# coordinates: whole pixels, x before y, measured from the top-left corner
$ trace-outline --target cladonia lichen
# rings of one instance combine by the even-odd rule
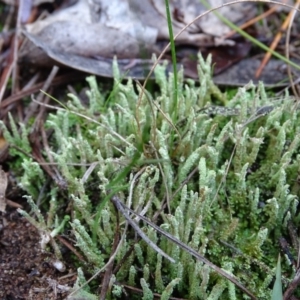
[[[287,218],[299,227],[300,218],[298,211],[299,183],[297,179],[299,172],[300,115],[294,101],[289,95],[275,100],[268,98],[262,84],[256,87],[251,83],[238,91],[234,99],[227,99],[212,82],[210,64],[199,57],[200,87],[190,80],[183,82],[183,75],[179,74],[177,120],[171,120],[175,111],[171,78],[166,77],[164,66],[157,67],[155,73],[159,91],[140,95],[141,90],[131,79],[122,84],[115,65],[115,84],[110,97],[106,101],[93,76],[87,79],[89,86],[89,105],[85,107],[77,96],[71,95],[66,109],[49,113],[45,126],[54,133],[49,142],[51,153],[59,171],[67,183],[67,190],[57,191],[55,181],[50,185],[51,189],[43,195],[41,211],[45,215],[49,208],[52,217],[57,216],[57,224],[61,224],[66,210],[71,218],[68,224],[75,248],[83,254],[88,264],[80,264],[80,278],[85,278],[105,265],[114,251],[114,241],[125,233],[125,238],[113,261],[112,275],[107,292],[107,299],[117,299],[129,294],[135,299],[153,299],[155,293],[160,293],[163,300],[173,295],[181,298],[198,299],[247,299],[240,289],[145,224],[135,215],[130,215],[149,238],[175,260],[175,264],[170,263],[136,235],[131,227],[124,233],[126,220],[109,200],[114,195],[134,211],[146,217],[221,268],[232,274],[248,289],[260,299],[270,299],[271,291],[270,283],[273,277],[279,251],[278,238],[287,235]],[[15,148],[11,148],[11,154],[22,158],[24,170],[21,180],[22,187],[35,202],[43,182],[47,176],[36,162],[27,159]],[[23,147],[23,151],[30,151],[27,134],[29,130],[21,126],[20,133],[11,119],[11,131],[0,123],[10,144]],[[38,215],[38,220],[28,219],[42,230],[51,232],[54,222],[46,222]],[[226,105],[221,109],[208,109],[216,98]],[[99,287],[92,284],[89,293],[97,293]],[[79,287],[85,283],[78,280],[75,287]],[[289,270],[287,263],[282,269]]]

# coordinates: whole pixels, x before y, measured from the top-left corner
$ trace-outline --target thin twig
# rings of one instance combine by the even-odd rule
[[[268,10],[263,13],[239,26],[240,29],[243,30],[249,27],[259,21],[262,20],[266,19],[268,16],[272,14],[278,10],[278,6],[273,6]],[[233,29],[222,37],[222,40],[225,40],[233,36],[236,32],[237,31]]]
[[[289,45],[291,30],[294,19],[297,11],[295,10],[293,10],[290,15],[291,15],[290,21],[288,25],[286,36],[285,47],[285,54],[287,59],[289,59],[290,53],[290,49]],[[298,101],[300,100],[299,93],[295,85],[295,83],[292,76],[291,66],[289,65],[287,65],[287,71],[290,82],[290,85],[294,94]],[[295,8],[298,9],[300,4],[300,1],[298,0],[297,1],[297,3],[295,3]]]
[[[7,59],[7,65],[8,65],[2,73],[0,77],[0,105],[6,89],[7,84],[11,74],[13,67],[13,51],[12,53],[10,49],[10,53],[8,58]],[[6,28],[4,26],[3,31],[7,31],[11,20],[14,13],[15,8],[14,6],[10,6],[10,10],[8,13],[7,19],[5,24]],[[12,44],[14,48],[14,40],[12,43]]]
[[[6,204],[6,198],[5,196],[8,182],[7,180],[7,176],[6,174],[2,169],[0,165],[0,212],[5,212]]]
[[[140,228],[130,217],[126,210],[126,209],[130,211],[132,213],[143,219],[144,217],[139,214],[136,213],[132,210],[126,207],[117,196],[113,196],[111,199],[115,206],[122,214],[126,219],[128,223],[132,226],[138,235],[151,247],[157,252],[164,257],[170,261],[170,262],[175,263],[175,260],[168,255],[163,251],[146,236],[146,235]]]
[[[104,300],[106,299],[106,295],[108,290],[111,277],[111,276],[113,273],[113,268],[114,262],[112,259],[109,265],[108,263],[102,282],[101,291],[100,295],[99,300]],[[113,246],[112,248],[112,252],[115,252],[118,246],[119,242],[119,219],[117,219],[117,225],[114,238]]]
[[[300,284],[300,269],[298,269],[293,280],[292,281],[289,285],[284,294],[283,300],[289,300],[293,293]]]
[[[4,99],[2,102],[0,100],[0,110],[2,113],[2,109],[12,104],[17,101],[19,101],[23,98],[32,94],[38,91],[43,88],[44,82],[40,82],[40,83],[35,84],[31,87],[27,87],[29,86],[27,85],[20,91]],[[73,73],[71,77],[69,73],[67,74],[55,77],[52,82],[52,86],[61,84],[75,80],[79,80],[83,78],[84,78],[85,75],[76,73],[73,75]]]
[[[47,79],[43,85],[42,89],[43,91],[47,91],[52,83],[53,80],[57,74],[59,70],[60,69],[56,66],[54,66],[51,71]],[[27,124],[28,120],[33,116],[38,106],[39,105],[35,102],[33,102],[29,105],[28,110],[28,112],[24,120],[24,123]],[[37,101],[41,103],[42,99],[45,95],[46,94],[42,92],[41,91],[37,97]]]
[[[76,255],[77,258],[84,263],[86,263],[86,261],[82,255],[67,241],[66,240],[66,239],[59,235],[57,235],[56,238],[65,246]]]
[[[16,23],[16,27],[13,45],[13,52],[12,71],[12,93],[15,93],[17,90],[18,76],[18,63],[17,65],[18,57],[19,41],[21,25],[21,20],[24,3],[24,0],[19,0],[18,3],[18,11]]]

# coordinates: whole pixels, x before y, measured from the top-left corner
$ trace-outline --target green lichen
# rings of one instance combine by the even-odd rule
[[[260,299],[269,299],[271,292],[270,284],[275,275],[275,267],[279,251],[278,238],[287,235],[287,221],[291,221],[299,228],[300,218],[298,211],[299,177],[300,116],[293,99],[287,95],[276,101],[268,98],[262,84],[256,87],[251,83],[239,90],[233,99],[227,99],[212,82],[210,64],[199,57],[199,73],[202,79],[198,88],[192,80],[184,82],[182,74],[178,76],[178,106],[175,114],[172,77],[167,78],[163,66],[159,66],[155,72],[159,93],[151,95],[147,93],[140,97],[141,89],[130,80],[122,84],[116,66],[114,66],[115,84],[108,101],[98,88],[94,76],[87,79],[90,89],[87,94],[90,100],[88,107],[81,104],[80,100],[72,95],[65,108],[49,114],[46,124],[47,129],[52,129],[54,133],[49,142],[53,159],[68,188],[61,192],[53,181],[50,191],[43,194],[43,207],[39,208],[34,202],[38,200],[39,192],[47,176],[38,164],[24,157],[24,153],[18,152],[18,147],[23,147],[23,151],[30,152],[27,129],[23,126],[20,134],[15,123],[11,120],[10,131],[1,123],[1,128],[5,128],[5,136],[12,146],[11,155],[19,155],[24,166],[20,181],[25,191],[33,198],[27,198],[36,213],[36,218],[26,215],[37,228],[50,233],[61,224],[69,227],[76,246],[84,255],[89,264],[81,266],[80,272],[96,272],[105,265],[112,254],[115,236],[125,234],[125,238],[114,260],[116,273],[112,274],[107,294],[107,299],[121,298],[129,292],[135,300],[142,296],[132,291],[139,289],[144,299],[153,299],[155,293],[159,293],[164,300],[174,295],[181,298],[198,299],[243,299],[247,297],[236,286],[159,234],[136,215],[130,215],[147,236],[167,254],[176,260],[175,265],[166,260],[145,242],[137,237],[132,228],[124,232],[126,220],[108,199],[115,194],[120,200],[133,210],[146,217],[214,263],[233,275]],[[211,107],[213,98],[225,105],[222,109]],[[63,221],[66,207],[72,212],[70,222]],[[47,222],[42,217],[41,209],[49,209]],[[287,263],[282,265],[283,270],[289,271]],[[90,292],[96,293],[97,289],[92,287]],[[130,285],[135,289],[128,289],[125,285]]]

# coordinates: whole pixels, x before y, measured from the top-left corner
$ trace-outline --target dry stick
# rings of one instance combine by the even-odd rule
[[[16,93],[4,99],[2,102],[0,100],[0,111],[4,108],[10,105],[15,102],[20,100],[25,97],[31,95],[31,94],[36,92],[43,88],[44,82],[40,82],[30,87],[29,88],[27,84],[23,89],[23,90]],[[74,76],[70,77],[70,73],[66,74],[55,77],[52,82],[52,86],[75,80],[78,80],[83,78],[83,74],[78,74],[77,72]]]
[[[40,78],[41,74],[40,72],[36,72],[24,86],[21,91],[21,92],[26,91],[33,87],[36,83],[39,78]]]
[[[143,219],[145,218],[139,214],[136,213],[123,204],[117,196],[113,196],[111,199],[115,206],[122,214],[126,219],[128,223],[132,226],[138,235],[151,247],[157,252],[164,257],[170,261],[170,262],[175,263],[175,260],[168,255],[163,251],[146,236],[146,235],[139,227],[130,217],[128,213],[127,214],[126,209],[130,211],[130,212]]]
[[[22,90],[17,92],[5,99],[0,103],[0,119],[4,118],[4,116],[6,116],[13,106],[11,105],[16,101],[11,101],[8,99],[15,99],[20,100],[24,97],[30,95],[32,93],[28,93],[29,90],[32,90],[33,93],[37,91],[32,89],[36,84],[36,82],[39,78],[40,77],[40,73],[36,73],[22,89]],[[18,95],[20,97],[15,97]],[[27,95],[26,94],[27,91]]]
[[[289,285],[284,294],[284,295],[283,299],[285,300],[289,300],[296,288],[299,286],[300,282],[300,269],[298,269],[293,280],[292,281]]]
[[[290,12],[292,13],[291,16],[287,31],[285,45],[285,54],[287,59],[289,59],[289,55],[290,53],[289,49],[289,45],[291,30],[292,26],[296,13],[295,9],[294,11]],[[294,94],[298,102],[300,99],[299,94],[295,85],[292,75],[291,66],[289,65],[287,65],[287,71],[290,82],[290,85]],[[297,1],[296,5],[295,3],[295,8],[298,9],[300,4],[300,1],[298,0]]]
[[[287,28],[290,23],[291,17],[294,12],[293,9],[286,18],[284,22],[279,30],[276,35],[271,44],[269,48],[273,50],[275,50],[283,34]],[[255,78],[259,78],[262,72],[266,65],[269,61],[271,57],[271,52],[267,52],[264,57],[260,65],[255,74]]]
[[[17,89],[17,81],[18,75],[17,77],[18,69],[18,63],[17,65],[18,58],[19,40],[21,25],[21,18],[24,5],[24,0],[20,0],[17,2],[19,2],[17,18],[16,23],[16,28],[13,45],[14,45],[13,52],[12,72],[12,93],[15,93]]]
[[[0,78],[0,105],[5,92],[8,81],[12,71],[13,66],[12,62],[13,58],[11,52],[8,59],[8,61],[9,65],[1,75]],[[9,25],[10,27],[10,22],[14,13],[15,8],[12,4],[10,7],[10,12],[9,10],[8,15],[4,26],[2,32],[8,31]],[[2,49],[2,44],[1,46],[1,51]]]
[[[142,289],[127,285],[123,283],[122,282],[122,287],[123,287],[134,292],[138,293],[143,295],[144,293],[144,291]],[[156,293],[152,292],[154,299],[160,299],[162,298],[162,294]],[[179,298],[170,296],[168,299],[171,300],[188,300],[185,298]]]
[[[56,238],[63,244],[71,251],[72,251],[79,260],[84,263],[87,263],[83,256],[75,249],[76,248],[72,246],[66,239],[61,236],[57,235]]]
[[[12,207],[17,208],[23,209],[23,206],[7,198],[6,199],[6,203],[7,205]]]
[[[267,17],[275,12],[278,8],[278,6],[274,6],[267,11],[254,18],[253,18],[240,26],[238,27],[242,30],[243,30],[248,27],[249,27],[259,21]],[[223,40],[227,39],[233,36],[236,32],[236,30],[231,30],[231,31],[223,36],[222,39]]]
[[[1,85],[1,81],[0,84],[0,105],[2,100],[2,99],[5,92],[8,81],[12,71],[12,63],[10,63],[8,67],[8,68],[5,69],[5,73],[2,73],[2,76],[0,78],[2,82],[2,87]]]
[[[121,201],[117,196],[112,196],[111,200],[116,206],[117,208],[124,216],[130,224],[144,240],[145,235],[137,225],[133,221],[128,219],[129,216],[126,210],[142,219],[145,222],[154,229],[184,250],[199,260],[206,264],[216,272],[229,280],[237,286],[244,292],[252,299],[258,299],[230,274],[220,268],[201,255],[196,251],[179,240],[153,223],[143,216],[140,215],[124,205]],[[154,244],[155,248],[152,246],[156,251],[157,247],[160,251],[159,254],[162,255],[161,250]],[[163,252],[165,257],[169,259],[170,257]],[[171,262],[175,262],[171,257]],[[142,232],[143,236],[140,234]],[[152,244],[154,243],[151,240]]]
[[[0,212],[5,212],[6,204],[7,204],[6,201],[5,195],[7,187],[8,182],[7,180],[7,176],[6,174],[2,169],[0,165]]]
[[[90,175],[98,164],[100,163],[98,162],[94,162],[91,164],[89,164],[89,168],[88,168],[83,176],[80,181],[83,184],[87,181]],[[87,164],[86,165],[87,167]]]
[[[44,106],[42,106],[37,113],[36,117],[35,115],[35,120],[31,128],[31,132],[35,132],[34,131],[38,132],[38,131],[43,125],[43,119],[46,109]],[[50,100],[50,98],[46,96],[45,98],[44,96],[44,101],[42,101],[46,104],[48,104]]]
[[[110,280],[113,273],[113,269],[114,261],[112,260],[109,265],[108,264],[103,278],[99,300],[105,300],[106,298],[107,291],[109,287]],[[117,227],[115,231],[114,240],[112,248],[112,252],[114,252],[116,250],[119,243],[119,218],[117,215]]]
[[[59,70],[60,69],[56,66],[54,66],[51,71],[47,79],[43,85],[42,89],[43,91],[47,91],[52,83],[52,82]],[[32,117],[36,110],[38,106],[38,104],[37,103],[33,101],[30,105],[29,107],[29,111],[24,120],[25,125],[31,117]],[[46,95],[42,92],[41,91],[37,97],[37,99],[40,103],[41,99]]]

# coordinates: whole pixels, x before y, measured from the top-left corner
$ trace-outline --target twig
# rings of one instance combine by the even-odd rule
[[[137,293],[142,294],[144,293],[143,290],[138,288],[127,285],[122,283],[122,287],[123,287]],[[162,295],[158,293],[153,293],[154,299],[161,299],[161,297]],[[170,297],[167,299],[172,300],[188,300],[185,298]]]
[[[86,263],[86,262],[84,258],[72,245],[61,236],[57,235],[56,238],[71,251],[76,255],[79,260],[85,263]]]
[[[137,216],[143,219],[145,218],[139,214],[136,213],[132,210],[126,207],[117,196],[113,196],[111,199],[115,206],[122,214],[126,219],[128,223],[132,226],[138,235],[151,247],[157,252],[164,257],[170,261],[170,262],[175,263],[175,260],[168,255],[163,251],[155,244],[151,241],[139,227],[130,217],[126,210],[126,209]]]
[[[276,35],[273,41],[270,46],[270,50],[274,51],[274,50],[277,46],[283,34],[288,27],[291,22],[291,21],[293,18],[294,10],[291,10],[289,14],[286,18],[280,29]],[[270,59],[272,54],[272,52],[270,51],[266,53],[264,58],[260,66],[257,70],[255,76],[255,78],[259,78],[264,68]],[[297,10],[297,7],[294,7],[295,10]]]
[[[285,54],[287,59],[289,59],[290,53],[290,49],[289,45],[291,30],[292,26],[296,13],[296,12],[294,9],[292,12],[291,10],[291,15],[290,22],[289,22],[286,36],[285,49]],[[298,101],[299,101],[300,97],[299,96],[299,89],[298,91],[295,85],[297,84],[293,81],[291,66],[289,65],[287,65],[287,71],[290,82],[290,85],[294,94]],[[297,1],[297,3],[295,3],[295,8],[298,9],[300,4],[300,1],[298,0]]]
[[[296,288],[299,286],[300,282],[300,269],[298,269],[293,280],[289,285],[284,294],[284,295],[283,299],[285,300],[289,300]]]
[[[250,20],[239,26],[240,29],[243,30],[249,27],[257,22],[266,18],[270,15],[274,13],[278,8],[277,4],[265,12]],[[236,30],[232,30],[226,34],[224,35],[226,36],[222,37],[222,40],[225,40],[233,36],[236,32]]]
[[[53,80],[57,74],[59,70],[60,69],[56,66],[54,66],[51,71],[47,79],[43,85],[42,89],[43,91],[47,91],[52,83]],[[32,117],[36,110],[38,106],[38,104],[37,103],[33,101],[29,106],[28,109],[29,110],[24,120],[25,125],[31,117]],[[37,97],[37,101],[40,102],[41,102],[42,97],[46,96],[45,95],[45,94],[41,92]]]
[[[4,99],[2,102],[0,100],[0,110],[2,113],[2,109],[10,105],[15,102],[20,100],[25,97],[31,95],[31,94],[36,92],[43,88],[44,82],[41,82],[36,84],[31,87],[24,87],[23,90],[16,93]],[[52,86],[57,85],[76,80],[79,80],[83,78],[87,74],[79,74],[75,73],[75,75],[70,76],[70,74],[69,73],[64,75],[58,76],[54,78],[51,84]]]
[[[8,182],[7,181],[7,176],[6,174],[2,169],[0,165],[0,211],[5,213],[6,203],[7,205],[5,195]]]
[[[106,298],[107,291],[109,287],[109,284],[111,276],[113,273],[113,268],[114,262],[112,259],[111,261],[107,266],[102,283],[101,292],[99,299],[101,300],[105,300]],[[115,252],[119,243],[119,220],[117,215],[117,225],[115,233],[113,246],[112,248],[112,252]]]
[[[22,12],[24,8],[23,9],[24,4],[24,0],[19,0],[18,3],[18,11],[16,23],[16,29],[13,44],[13,52],[12,71],[12,93],[14,93],[17,91],[18,87],[17,88],[18,84],[18,63],[17,65],[18,57],[19,41],[21,25]]]
[[[6,199],[6,203],[7,205],[12,207],[17,208],[23,209],[23,206],[7,198]]]
[[[2,72],[0,79],[0,104],[1,106],[1,102],[6,89],[7,84],[11,74],[13,66],[12,62],[13,60],[13,54],[10,50],[10,52],[7,63],[8,66],[6,67],[4,72]],[[7,17],[6,22],[3,28],[3,32],[7,31],[9,26],[9,24],[14,14],[15,7],[12,5],[11,7],[10,5],[10,10]],[[2,44],[1,46],[1,51],[2,49]]]

